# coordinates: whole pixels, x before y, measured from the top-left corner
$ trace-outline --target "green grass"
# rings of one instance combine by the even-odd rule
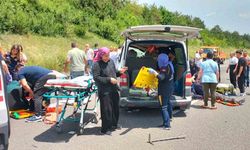
[[[73,41],[77,43],[79,48],[82,49],[84,48],[85,44],[89,43],[92,47],[95,43],[99,43],[99,47],[104,46],[108,47],[113,46],[117,46],[116,44],[110,41],[103,39],[96,35],[92,33],[87,33],[83,38],[71,37],[72,38],[56,37],[48,37],[36,35],[16,35],[8,34],[0,35],[0,42],[5,52],[8,52],[13,44],[20,44],[24,47],[24,52],[27,56],[28,57],[28,61],[27,65],[33,65],[42,66],[51,69],[62,71],[63,67],[63,64],[66,58],[67,53],[71,48],[70,46]]]

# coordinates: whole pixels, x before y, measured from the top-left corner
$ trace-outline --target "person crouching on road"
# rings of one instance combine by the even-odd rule
[[[159,55],[157,59],[158,63],[158,66],[160,70],[160,72],[158,73],[154,70],[151,67],[149,70],[150,73],[155,75],[158,79],[158,91],[159,101],[161,106],[161,110],[163,119],[163,128],[169,130],[170,128],[170,119],[172,116],[172,106],[170,100],[170,98],[173,92],[174,86],[174,68],[172,63],[169,59],[169,57],[167,54],[163,54],[163,53]]]
[[[204,97],[204,105],[202,105],[202,108],[209,108],[208,105],[208,99],[210,94],[211,96],[211,109],[217,109],[217,107],[215,105],[216,96],[215,98],[216,87],[218,83],[219,76],[219,72],[218,65],[214,60],[213,62],[213,54],[212,52],[208,52],[207,55],[207,60],[201,63],[201,65],[199,73],[197,78],[197,82],[200,82],[200,78],[203,85]]]
[[[93,77],[95,81],[98,88],[98,95],[100,99],[101,117],[102,121],[101,134],[111,135],[111,131],[116,129],[120,129],[122,127],[118,124],[119,116],[119,103],[120,97],[119,97],[117,81],[117,77],[124,73],[127,69],[128,68],[122,68],[120,71],[116,70],[114,62],[109,58],[109,54],[110,52],[108,48],[104,47],[99,49],[94,61],[95,61],[93,67]]]
[[[52,71],[38,66],[24,66],[20,64],[16,67],[18,79],[21,85],[24,89],[25,91],[29,93],[29,98],[33,99],[34,103],[34,107],[35,115],[30,117],[31,118],[26,119],[26,122],[37,122],[42,121],[43,110],[42,107],[42,102],[43,98],[42,95],[48,91],[48,89],[44,87],[44,86],[48,79],[56,79],[56,76],[49,73],[52,73]]]

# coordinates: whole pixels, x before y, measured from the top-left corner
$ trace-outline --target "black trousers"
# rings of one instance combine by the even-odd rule
[[[245,91],[245,86],[244,88],[245,84],[245,77],[246,76],[242,75],[238,78],[238,86],[240,90],[240,93],[244,93]]]
[[[237,86],[236,81],[236,74],[233,72],[236,65],[230,65],[230,70],[229,74],[230,78],[230,83],[233,84],[234,88],[238,87]]]
[[[103,94],[99,94],[100,102],[101,113],[102,125],[101,132],[103,132],[103,133],[111,130],[112,128],[112,126],[117,126],[119,118],[119,103],[120,99],[119,94],[116,90],[115,92],[112,92]]]
[[[44,87],[44,86],[46,83],[48,79],[56,79],[56,76],[54,75],[46,75],[37,80],[35,84],[33,89],[34,97],[34,110],[37,115],[40,115],[42,111],[42,106],[43,94],[49,91],[48,88]]]

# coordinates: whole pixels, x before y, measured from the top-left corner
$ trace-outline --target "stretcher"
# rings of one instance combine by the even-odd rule
[[[98,122],[97,115],[97,107],[99,103],[99,100],[97,94],[97,88],[91,76],[82,76],[72,79],[52,79],[48,80],[44,86],[48,88],[50,90],[44,94],[43,93],[44,100],[50,101],[52,99],[56,99],[56,122],[55,126],[58,133],[62,132],[62,127],[63,121],[75,121],[73,122],[79,121],[80,134],[83,134],[84,128],[84,126],[91,122],[97,123]],[[69,117],[65,118],[64,116],[66,111],[66,109],[69,104],[68,101],[73,99],[74,100],[73,107],[73,114]],[[84,116],[86,112],[95,114],[94,115],[94,117],[90,118],[87,122],[83,122],[84,120]],[[92,108],[88,108],[88,105],[90,101],[94,101],[94,105]],[[79,110],[80,112],[80,118],[76,118],[76,114]],[[62,108],[61,113],[59,113],[59,106],[63,107]]]

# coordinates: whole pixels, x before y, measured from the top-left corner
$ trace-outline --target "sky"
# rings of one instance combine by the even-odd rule
[[[250,34],[250,0],[137,0],[139,4],[155,4],[158,6],[163,6],[168,10],[174,12],[176,11],[185,15],[190,15],[194,17],[198,17],[202,20],[203,20],[206,26],[206,27],[210,29],[216,25],[218,25],[225,31],[229,31],[231,32],[236,31],[240,33],[241,34],[246,34],[244,33]]]

